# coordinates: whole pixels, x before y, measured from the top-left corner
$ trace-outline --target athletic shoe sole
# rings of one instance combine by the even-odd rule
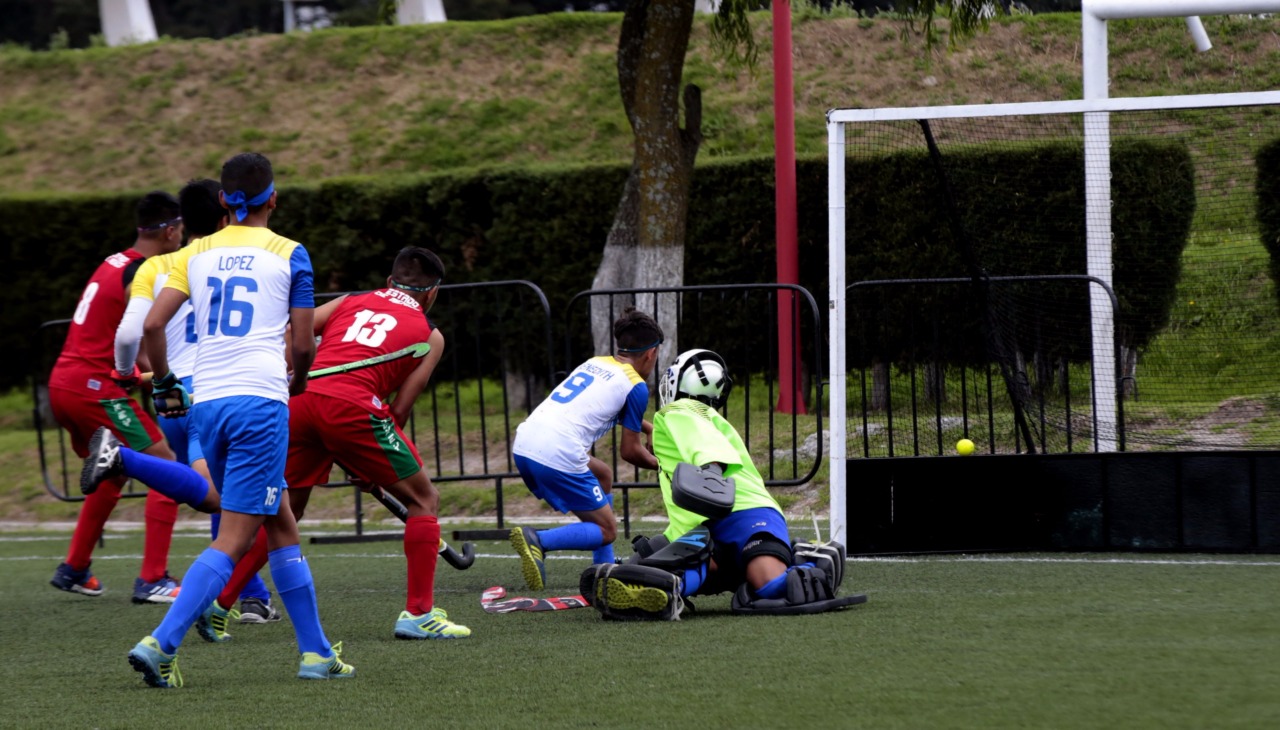
[[[628,584],[613,578],[609,578],[604,596],[597,595],[597,599],[606,599],[609,607],[622,610],[636,608],[651,613],[658,613],[666,609],[670,597],[665,591],[653,587]]]
[[[104,427],[99,427],[91,437],[88,447],[89,456],[85,461],[80,478],[80,487],[83,494],[87,496],[95,492],[101,482],[109,476],[109,469],[100,470],[99,465],[102,459],[103,444],[109,437],[114,438],[110,431]]]
[[[533,556],[532,547],[526,539],[524,533],[524,528],[512,528],[509,539],[512,546],[521,559],[522,574],[530,590],[542,590],[545,585],[544,573],[538,566],[539,561]]]

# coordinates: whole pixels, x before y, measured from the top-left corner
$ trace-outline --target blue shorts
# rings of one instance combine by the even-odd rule
[[[562,513],[594,511],[611,505],[595,476],[589,471],[579,474],[572,474],[556,470],[523,456],[515,455],[514,460],[518,470],[531,493]]]
[[[738,573],[746,570],[741,558],[741,550],[754,536],[763,533],[773,536],[784,544],[790,546],[791,541],[784,516],[774,508],[760,507],[734,512],[724,518],[707,522],[717,549],[715,551],[717,556],[731,556],[738,563],[734,567]]]
[[[205,402],[197,401],[191,411],[214,483],[221,493],[223,510],[247,514],[276,515],[284,488],[284,474],[288,442],[288,408],[286,404],[272,399],[253,396],[232,396]]]
[[[177,462],[189,465],[204,458],[193,416],[189,414],[178,418],[161,417],[157,419],[160,427],[176,456]],[[191,376],[181,379],[190,390],[191,386]]]

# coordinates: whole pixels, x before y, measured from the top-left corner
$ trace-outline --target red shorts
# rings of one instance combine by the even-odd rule
[[[375,485],[386,486],[414,475],[421,469],[421,460],[416,448],[390,416],[379,413],[339,398],[306,392],[289,400],[290,432],[285,478],[288,487],[309,487],[329,482],[330,471],[335,462],[347,471]]]
[[[123,444],[136,451],[142,451],[163,439],[159,426],[142,408],[139,403],[106,377],[93,380],[100,386],[96,391],[88,387],[73,389],[57,387],[52,383],[49,389],[50,406],[57,422],[70,433],[72,448],[80,458],[88,456],[88,442],[98,427],[104,426],[110,429]]]

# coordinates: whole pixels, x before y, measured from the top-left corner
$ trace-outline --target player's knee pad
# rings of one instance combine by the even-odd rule
[[[823,543],[798,542],[793,545],[794,557],[794,565],[800,565],[807,563],[813,563],[815,567],[822,569],[832,581],[833,590],[838,589],[842,583],[846,564],[847,554],[845,546],[841,542],[832,541]]]
[[[580,576],[580,590],[582,595],[605,619],[667,621],[679,620],[685,604],[681,596],[681,578],[667,571],[649,566],[629,564],[598,564],[586,569]]]
[[[684,570],[696,568],[710,560],[714,547],[709,528],[705,526],[698,526],[639,561],[639,565],[652,567],[681,575]]]
[[[778,559],[786,566],[791,566],[793,562],[793,550],[790,546],[769,533],[756,533],[744,545],[741,551],[741,562],[745,566],[758,557],[766,556]]]
[[[632,539],[632,543],[633,555],[626,561],[633,564],[638,563],[668,545],[669,541],[665,536],[661,534],[651,538],[642,535],[638,535]]]

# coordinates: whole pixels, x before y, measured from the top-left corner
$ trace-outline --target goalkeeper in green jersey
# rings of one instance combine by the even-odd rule
[[[596,565],[584,572],[581,582],[584,596],[609,619],[678,619],[686,596],[734,591],[734,613],[815,613],[858,602],[857,597],[835,598],[843,575],[845,552],[839,543],[793,545],[782,510],[770,493],[736,429],[716,411],[726,402],[732,384],[723,358],[708,350],[691,350],[681,354],[659,381],[660,408],[653,418],[653,449],[659,463],[659,481],[669,522],[661,537],[635,539],[636,558],[624,566]]]

